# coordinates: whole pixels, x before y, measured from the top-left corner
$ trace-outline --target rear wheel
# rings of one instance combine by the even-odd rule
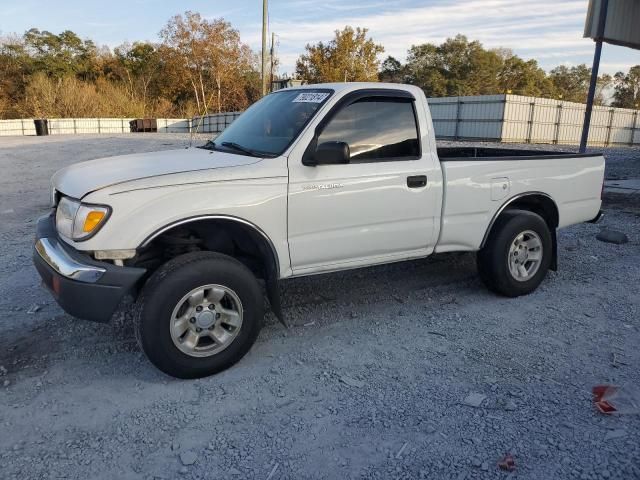
[[[552,257],[552,242],[551,233],[547,224],[542,217],[532,212],[520,210],[510,210],[503,213],[495,223],[487,240],[486,246],[478,252],[477,259],[478,270],[482,280],[489,289],[505,296],[514,297],[530,293],[536,289],[545,277],[550,266]]]
[[[138,342],[150,361],[163,372],[178,378],[198,378],[219,372],[233,365],[244,356],[256,340],[263,321],[264,305],[262,291],[255,277],[247,267],[233,258],[221,254],[209,252],[197,252],[180,256],[166,263],[152,275],[143,289],[138,301],[134,324]]]

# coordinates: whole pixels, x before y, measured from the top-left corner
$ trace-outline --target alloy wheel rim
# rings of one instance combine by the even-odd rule
[[[173,343],[181,352],[192,357],[208,357],[218,354],[229,346],[235,339],[241,330],[243,319],[243,312],[242,303],[236,293],[226,286],[215,284],[210,284],[195,288],[182,297],[173,310],[170,325],[170,332]]]
[[[530,229],[517,234],[510,246],[507,259],[510,273],[513,278],[517,281],[522,282],[530,280],[539,271],[543,256],[543,250],[542,241],[539,235]]]

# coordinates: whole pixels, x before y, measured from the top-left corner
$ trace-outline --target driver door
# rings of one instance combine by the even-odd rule
[[[324,126],[321,121],[311,146],[331,142],[343,142],[348,144],[350,152],[349,163],[303,166],[301,155],[293,152],[289,159],[288,237],[293,275],[346,268],[428,255],[432,251],[434,228],[439,202],[435,197],[436,190],[428,182],[433,164],[430,152],[423,155],[418,124],[418,114],[413,96],[402,90],[402,96],[389,95],[389,90],[378,90],[383,96],[378,93],[369,96],[355,95],[352,102],[343,99],[327,115],[328,121]]]

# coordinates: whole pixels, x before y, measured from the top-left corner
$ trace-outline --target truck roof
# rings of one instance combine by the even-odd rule
[[[316,89],[319,88],[328,88],[334,90],[335,92],[348,91],[371,88],[385,88],[399,90],[405,90],[415,92],[420,91],[419,87],[411,85],[394,83],[370,82],[337,82],[335,83],[326,83],[312,84],[290,87],[282,90]]]

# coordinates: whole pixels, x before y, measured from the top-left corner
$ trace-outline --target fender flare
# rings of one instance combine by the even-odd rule
[[[512,204],[516,201],[531,196],[540,196],[545,197],[552,202],[559,216],[559,210],[556,201],[549,194],[539,191],[528,191],[513,196],[503,203],[493,216],[486,230],[480,245],[480,249],[484,248],[488,238],[495,223],[501,214]],[[557,226],[554,228],[550,228],[552,240],[552,260],[550,269],[556,271],[558,267],[558,257],[557,234],[556,235]]]
[[[266,278],[265,279],[267,295],[273,311],[276,316],[286,328],[289,328],[282,311],[281,301],[279,291],[280,267],[279,255],[271,239],[260,227],[249,221],[242,218],[230,215],[209,214],[211,215],[201,215],[189,217],[172,222],[156,230],[145,238],[138,248],[143,248],[160,235],[176,227],[204,220],[221,220],[235,222],[249,228],[260,236],[268,246],[271,254],[271,262],[267,262],[265,269]]]

